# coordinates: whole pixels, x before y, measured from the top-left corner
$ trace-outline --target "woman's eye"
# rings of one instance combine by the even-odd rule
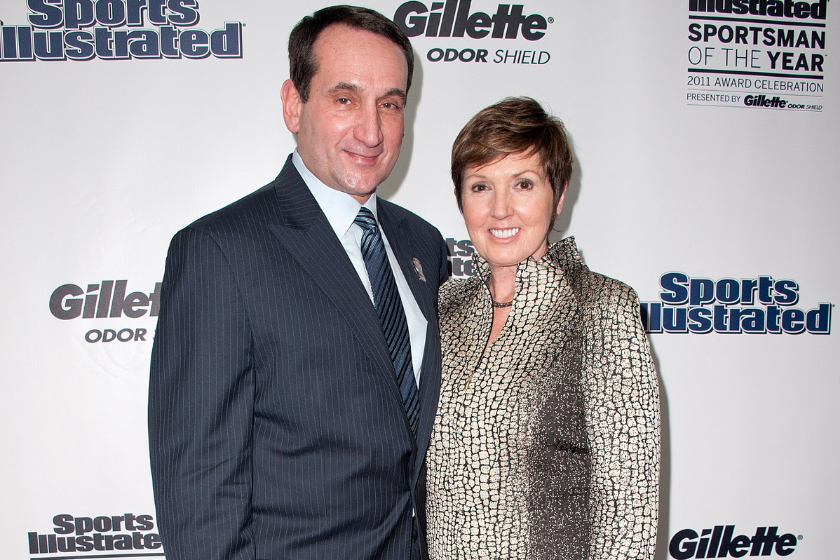
[[[474,192],[478,192],[483,191],[487,189],[486,185],[482,183],[477,183],[473,185],[472,184],[471,190]]]

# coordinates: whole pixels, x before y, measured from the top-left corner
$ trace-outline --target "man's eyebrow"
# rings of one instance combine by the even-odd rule
[[[345,82],[339,82],[331,88],[330,88],[329,92],[330,94],[339,92],[344,91],[359,92],[359,88],[357,85]]]
[[[396,96],[400,98],[404,102],[407,98],[407,94],[404,89],[398,88],[392,88],[386,92],[386,94],[382,97]]]
[[[329,94],[332,94],[344,91],[359,93],[360,89],[356,84],[345,82],[339,82],[329,89]],[[392,88],[385,93],[382,97],[398,96],[403,101],[405,101],[407,97],[405,90],[398,88]]]

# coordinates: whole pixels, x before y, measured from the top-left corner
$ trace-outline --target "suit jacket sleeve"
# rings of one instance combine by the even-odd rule
[[[657,531],[660,452],[660,417],[658,383],[650,352],[649,344],[640,319],[638,297],[632,289],[616,281],[608,280],[599,302],[583,317],[590,330],[585,337],[583,357],[589,377],[586,384],[587,398],[586,414],[592,455],[590,496],[591,531],[590,558],[596,560],[653,559]]]
[[[439,280],[438,287],[444,283],[448,280],[450,275],[449,270],[448,253],[447,246],[444,240],[439,236],[441,245],[441,260],[440,267]]]
[[[253,559],[255,555],[249,524],[251,493],[251,445],[254,399],[254,381],[252,367],[252,335],[244,303],[228,259],[211,235],[192,225],[177,234],[170,245],[161,295],[161,307],[152,355],[149,395],[149,432],[152,475],[160,531],[168,560],[236,560]]]

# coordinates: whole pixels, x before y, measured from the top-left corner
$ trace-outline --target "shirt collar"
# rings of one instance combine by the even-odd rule
[[[329,187],[322,182],[309,171],[296,149],[292,156],[292,162],[318,204],[339,239],[343,237],[352,225],[358,213],[361,206],[367,207],[378,220],[377,212],[376,195],[374,194],[362,205],[349,195]]]

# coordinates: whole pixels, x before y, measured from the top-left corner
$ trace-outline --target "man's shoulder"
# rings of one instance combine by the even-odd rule
[[[381,198],[377,199],[378,212],[385,212],[393,223],[396,224],[403,222],[407,223],[413,230],[418,230],[423,233],[436,236],[440,236],[438,229],[430,223],[416,214],[399,205]]]
[[[185,228],[208,231],[249,230],[268,223],[285,224],[284,215],[293,214],[292,218],[301,218],[303,214],[311,213],[318,206],[307,202],[311,197],[302,180],[290,161],[287,161],[279,175],[271,182],[220,209],[201,217]]]
[[[221,228],[227,228],[239,223],[250,222],[272,214],[271,208],[276,197],[275,189],[276,180],[219,209],[199,218],[190,224],[187,228],[213,230]]]
[[[269,197],[273,196],[269,184],[225,206],[198,219],[176,232],[169,245],[169,255],[212,254],[219,251],[229,257],[241,253],[249,253],[241,249],[245,246],[260,245],[270,230],[265,226],[269,223],[267,207],[270,206]]]

